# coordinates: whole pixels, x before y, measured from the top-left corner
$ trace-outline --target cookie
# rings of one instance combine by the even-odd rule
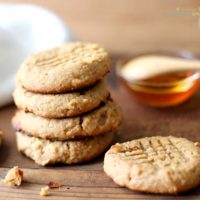
[[[25,60],[22,64],[17,74],[17,82],[29,91],[40,93],[62,93],[80,89],[90,86],[102,79],[109,70],[110,63],[108,53],[103,49],[96,44],[75,42],[77,43],[68,43],[56,48],[45,51],[32,55]]]
[[[178,138],[170,136],[166,137],[156,136],[158,137],[150,137],[134,140],[120,144],[114,144],[106,154],[104,160],[104,170],[108,176],[110,176],[114,181],[121,186],[125,186],[135,191],[165,194],[174,194],[186,191],[199,185],[200,183],[200,148],[196,147],[193,142],[183,138]]]
[[[73,164],[88,161],[95,158],[105,151],[111,143],[113,138],[113,133],[109,133],[94,137],[90,137],[79,140],[57,141],[51,141],[28,136],[20,132],[16,132],[17,142],[17,146],[18,150],[35,161],[38,164],[43,166],[56,163]]]
[[[95,110],[91,112],[84,115],[78,117],[58,119],[49,119],[37,116],[31,113],[27,113],[21,110],[17,111],[15,115],[12,120],[12,124],[15,130],[18,130],[26,132],[26,134],[37,137],[45,139],[62,140],[85,137],[86,136],[94,136],[115,130],[120,125],[122,117],[121,111],[117,104],[109,100],[106,104],[99,107]]]
[[[29,92],[19,85],[17,85],[13,95],[16,104],[18,108],[28,111],[40,116],[48,118],[59,118],[76,116],[84,113],[90,111],[95,108],[98,107],[101,102],[104,102],[109,95],[109,92],[104,81],[101,81],[92,87],[87,89],[83,89],[78,92],[67,93],[61,94],[42,94]]]

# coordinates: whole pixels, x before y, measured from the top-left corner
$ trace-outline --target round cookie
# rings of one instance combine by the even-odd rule
[[[109,151],[105,154],[104,163],[104,170],[108,176],[110,176],[118,185],[125,186],[135,191],[165,194],[174,194],[186,191],[199,185],[200,183],[200,148],[195,146],[193,142],[183,138],[176,138],[171,136],[165,137],[158,136],[156,137],[152,137],[134,140],[120,144],[113,145]]]
[[[34,93],[27,91],[22,87],[18,84],[13,94],[14,100],[18,108],[28,111],[40,116],[48,118],[59,118],[75,116],[82,114],[86,112],[90,111],[95,108],[98,107],[101,102],[105,102],[107,97],[109,96],[109,92],[104,81],[100,81],[100,82],[90,88],[82,90],[78,92],[67,93],[61,94],[44,94]]]
[[[17,146],[18,150],[35,161],[38,164],[43,166],[56,163],[73,164],[88,161],[95,158],[105,151],[111,143],[113,138],[113,133],[109,133],[102,135],[94,137],[89,137],[84,139],[78,140],[71,140],[60,142],[62,141],[51,141],[28,136],[21,132],[16,132],[17,142]]]
[[[92,85],[98,81],[102,79],[109,70],[109,57],[107,52],[96,44],[75,42],[77,43],[67,43],[59,47],[55,48],[32,55],[25,60],[22,64],[17,74],[17,82],[29,91],[40,93],[62,93],[84,88]]]
[[[100,106],[95,110],[91,112],[84,115],[78,117],[58,119],[49,119],[37,116],[31,113],[27,113],[21,110],[17,111],[15,115],[12,120],[12,124],[15,129],[25,132],[29,135],[45,139],[64,140],[89,136],[94,136],[115,130],[120,125],[122,117],[121,111],[117,104],[108,99],[105,105]]]

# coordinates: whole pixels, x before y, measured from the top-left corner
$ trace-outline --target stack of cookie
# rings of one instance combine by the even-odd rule
[[[111,144],[113,137],[113,132],[117,129],[121,122],[122,117],[120,108],[112,99],[103,78],[109,70],[109,57],[107,53],[96,44],[84,43],[69,43],[60,47],[49,50],[33,55],[26,59],[18,71],[16,88],[14,92],[14,99],[17,106],[19,108],[12,120],[12,124],[16,132],[17,144],[18,150],[35,161],[38,165],[44,165],[58,163],[72,164],[87,161],[96,157],[104,151]]]

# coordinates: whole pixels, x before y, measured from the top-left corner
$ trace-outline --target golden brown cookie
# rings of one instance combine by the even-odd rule
[[[166,137],[156,136],[158,137],[150,137],[134,140],[120,144],[113,145],[110,150],[106,153],[104,161],[104,170],[108,176],[110,176],[118,185],[125,186],[135,191],[165,194],[174,194],[186,191],[199,185],[200,183],[200,148],[196,147],[193,142],[183,138],[178,138],[170,136]]]
[[[101,102],[105,102],[108,96],[109,96],[109,92],[104,81],[100,81],[100,82],[91,87],[87,89],[83,89],[80,91],[70,93],[58,94],[42,94],[29,92],[19,85],[17,85],[13,95],[16,104],[18,108],[28,111],[40,116],[48,118],[59,118],[76,116],[92,110],[97,107],[98,107]]]
[[[84,88],[92,85],[102,79],[109,70],[109,57],[107,52],[96,44],[75,42],[76,43],[67,43],[59,47],[55,48],[32,55],[27,58],[22,64],[17,74],[17,82],[29,91],[40,93],[62,93],[75,90]]]
[[[110,100],[108,100],[105,105],[100,106],[95,110],[91,112],[84,115],[78,117],[58,119],[49,119],[37,116],[31,113],[26,113],[21,110],[17,111],[15,115],[12,120],[13,127],[17,130],[21,130],[25,132],[29,135],[45,139],[62,140],[85,137],[86,136],[94,136],[115,130],[119,127],[122,118],[122,114],[120,109],[118,105]]]
[[[89,137],[79,140],[56,141],[51,141],[28,136],[20,132],[16,132],[17,142],[17,146],[18,150],[35,161],[38,164],[43,166],[56,163],[73,164],[88,161],[95,158],[105,151],[111,143],[113,138],[113,133],[109,133],[98,136],[93,137]]]

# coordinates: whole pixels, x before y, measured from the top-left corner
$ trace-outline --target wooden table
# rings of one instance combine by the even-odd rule
[[[157,199],[181,199],[179,200],[188,199],[196,200],[200,198],[200,188],[178,196],[166,196],[145,194],[129,191],[128,189],[122,188],[113,183],[113,181],[104,174],[102,167],[103,156],[91,162],[80,165],[68,166],[61,165],[53,167],[39,167],[32,161],[17,152],[15,142],[15,136],[10,124],[10,120],[14,113],[15,107],[11,105],[0,110],[0,126],[5,133],[2,147],[0,150],[0,177],[3,179],[8,169],[16,165],[24,169],[25,182],[20,188],[11,188],[4,184],[2,180],[0,182],[0,199],[15,200],[19,199],[23,200],[44,198],[39,195],[40,189],[51,181],[57,181],[64,186],[62,188],[50,191],[50,195],[48,199],[62,200],[63,199],[126,199],[140,199],[144,200]],[[122,106],[124,114],[124,121],[116,136],[115,140],[120,142],[141,137],[155,135],[169,135],[182,136],[195,141],[200,141],[200,91],[192,99],[177,107],[165,109],[158,109],[145,106],[139,103],[133,98],[119,81],[115,74],[114,67],[108,77],[108,82],[114,98]],[[113,64],[119,63],[122,57],[113,58]]]

